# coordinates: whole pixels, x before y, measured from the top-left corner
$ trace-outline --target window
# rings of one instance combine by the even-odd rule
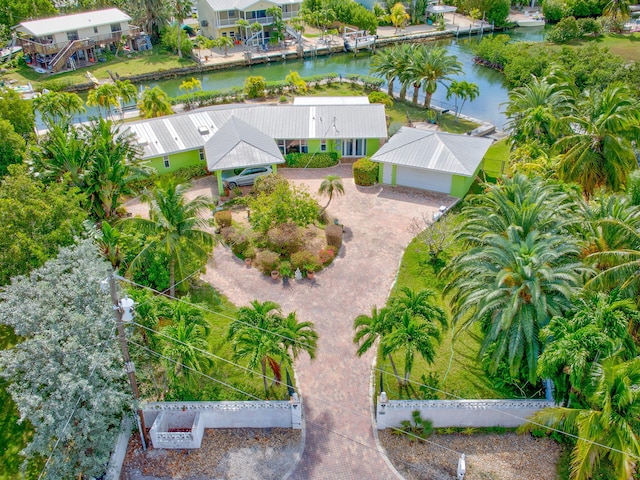
[[[234,18],[236,15],[236,10],[228,10],[228,13],[227,11],[228,18]]]
[[[116,24],[111,24],[111,31],[112,33],[121,32],[122,30],[121,24],[119,23],[114,23]]]
[[[303,153],[308,153],[308,144],[307,140],[301,140],[300,143],[300,152]]]
[[[93,27],[94,33],[95,34],[99,33],[98,32],[98,28],[97,27]]]
[[[227,36],[227,32],[222,32],[222,37],[226,37]]]
[[[205,161],[205,156],[204,149],[199,149],[199,157],[200,161]]]
[[[326,140],[321,140],[320,147],[320,151],[322,152],[326,152],[327,150],[327,145]]]
[[[74,41],[79,39],[78,32],[76,31],[71,31],[67,32],[67,37],[69,41]]]
[[[286,154],[285,145],[285,140],[283,139],[277,139],[276,142],[278,147],[280,151],[283,155]]]
[[[361,157],[366,155],[366,139],[343,139],[342,142],[342,156],[347,157]]]
[[[201,22],[201,26],[204,27],[208,27],[209,23],[208,20],[202,20]]]
[[[163,158],[164,167],[167,168],[171,167],[170,166],[170,162],[169,157],[168,155],[164,155]]]

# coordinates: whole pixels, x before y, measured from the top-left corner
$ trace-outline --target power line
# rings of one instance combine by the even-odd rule
[[[587,442],[600,447],[606,449],[640,460],[640,457],[629,452],[625,452],[615,448],[607,446],[591,440],[583,438],[565,431],[541,424],[519,416],[488,407],[491,410],[496,411],[531,424],[580,440]],[[223,317],[258,330],[289,340],[300,345],[310,347],[309,345],[276,332],[271,331],[223,314],[209,309],[201,305],[186,301],[177,297],[167,296],[167,297],[213,314],[219,315]],[[460,399],[464,398],[443,390],[409,379],[410,383],[424,387],[438,392],[453,398]],[[122,280],[141,288],[147,289],[159,294],[162,293],[150,287],[142,285],[127,279]],[[394,374],[376,367],[375,370],[391,375],[395,376]]]

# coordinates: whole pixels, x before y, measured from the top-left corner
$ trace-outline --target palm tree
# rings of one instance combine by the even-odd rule
[[[35,109],[41,112],[44,121],[50,126],[58,123],[61,121],[66,123],[73,115],[85,112],[84,104],[81,98],[76,93],[62,92],[49,92],[33,99],[33,104]]]
[[[61,124],[52,123],[45,137],[40,143],[40,148],[34,156],[34,168],[42,175],[45,180],[61,180],[67,173],[71,185],[82,189],[84,185],[84,172],[92,158],[92,151],[80,129],[76,129],[65,123]]]
[[[313,360],[317,344],[317,334],[314,330],[311,322],[298,322],[295,312],[283,317],[278,304],[270,301],[261,302],[254,300],[249,307],[240,307],[236,318],[229,327],[227,339],[233,341],[234,359],[248,359],[248,367],[253,370],[260,365],[265,392],[268,396],[268,388],[267,367],[272,371],[274,382],[281,383],[281,365],[291,365],[292,358],[296,358],[301,351],[306,351]]]
[[[621,20],[628,19],[630,15],[630,4],[629,0],[610,0],[607,4],[603,10],[603,15],[611,17],[614,22],[618,20],[619,16]]]
[[[507,128],[511,131],[511,137],[514,144],[520,144],[530,140],[536,140],[550,147],[563,134],[568,132],[568,123],[563,119],[573,111],[574,99],[574,92],[572,87],[566,83],[550,77],[541,79],[534,76],[529,84],[513,89],[509,94],[509,101],[506,108],[506,114],[508,118]]]
[[[161,29],[169,23],[170,14],[168,10],[170,3],[163,0],[134,0],[133,3],[136,8],[136,14],[135,23],[142,26],[143,30],[150,34],[154,42],[159,38]]]
[[[609,357],[592,369],[591,383],[584,399],[584,406],[575,408],[557,407],[540,410],[531,417],[531,421],[568,432],[577,436],[577,440],[571,455],[571,479],[576,480],[586,480],[591,478],[595,467],[602,461],[606,461],[613,469],[614,478],[623,479],[631,479],[636,471],[638,457],[640,457],[640,440],[638,420],[640,416],[640,357],[621,363],[618,357]],[[525,432],[538,427],[532,423],[525,423],[518,431]]]
[[[399,94],[399,98],[401,101],[405,101],[407,88],[412,83],[413,79],[410,71],[410,67],[415,56],[415,52],[418,46],[414,44],[405,43],[397,47],[396,69],[397,73],[397,78],[399,79],[401,86]]]
[[[169,102],[169,98],[167,94],[157,86],[150,89],[148,87],[143,90],[141,99],[138,102],[138,108],[140,109],[141,115],[147,118],[153,118],[173,114],[173,111]]]
[[[103,258],[109,262],[116,272],[124,261],[124,256],[121,247],[122,240],[120,231],[112,226],[106,221],[101,221],[99,228],[91,221],[87,219],[84,223],[85,229],[98,247]]]
[[[627,175],[638,166],[633,146],[635,141],[640,140],[640,109],[628,85],[614,85],[606,86],[602,92],[594,91],[586,91],[581,94],[581,98],[577,103],[577,114],[567,116],[565,120],[572,125],[571,132],[559,140],[556,145],[561,154],[560,175],[565,181],[574,181],[581,185],[585,197],[590,197],[596,188],[603,187],[618,192],[625,184]]]
[[[588,373],[593,362],[600,358],[605,358],[622,349],[621,353],[626,360],[635,357],[637,350],[630,331],[632,324],[638,323],[639,317],[636,305],[631,299],[620,299],[618,290],[609,294],[597,293],[577,301],[575,309],[565,317],[554,317],[548,325],[540,331],[541,341],[547,344],[539,360],[538,371],[541,378],[550,378],[554,381],[556,401],[561,402],[566,406],[572,406],[572,395],[581,395],[585,390],[585,385],[588,381]]]
[[[119,90],[117,86],[113,84],[105,83],[90,91],[87,97],[87,105],[98,107],[99,113],[101,108],[105,108],[105,113],[110,117],[112,107],[118,107],[119,103],[118,99],[119,95]]]
[[[425,95],[424,108],[430,108],[432,95],[436,92],[438,85],[450,80],[450,75],[458,74],[462,74],[462,65],[454,55],[449,55],[444,47],[423,47],[421,52],[418,56],[420,63],[416,63],[412,64],[410,75],[413,77],[413,81],[421,84],[425,91]]]
[[[189,14],[192,10],[193,4],[192,0],[174,0],[173,7],[173,13],[178,27],[177,34],[177,39],[178,55],[180,59],[182,59],[181,38],[182,28],[182,24],[184,20]]]
[[[341,177],[334,175],[327,175],[323,180],[320,185],[318,192],[321,195],[328,195],[329,199],[327,203],[320,212],[321,216],[328,207],[332,199],[334,194],[339,195],[344,195],[344,188]]]
[[[124,112],[123,107],[127,104],[137,99],[137,91],[135,86],[128,80],[120,81],[122,80],[116,80],[115,85],[117,89],[118,93],[118,99],[119,107],[121,111],[121,117],[124,118]]]
[[[167,370],[171,372],[173,378],[175,383],[179,380],[191,385],[195,384],[196,372],[203,372],[210,364],[210,358],[203,351],[208,350],[208,345],[204,328],[200,324],[193,322],[189,322],[186,318],[171,324],[163,328],[161,333],[170,339],[163,338],[163,354],[174,361],[167,361]]]
[[[442,309],[433,303],[433,299],[436,293],[430,290],[423,290],[416,292],[406,287],[402,287],[401,291],[405,296],[397,296],[392,298],[390,304],[391,312],[393,316],[401,317],[407,312],[411,318],[424,322],[433,323],[434,321],[440,324],[443,329],[448,326],[446,315]]]
[[[394,79],[398,76],[397,65],[397,48],[390,48],[388,49],[382,49],[377,51],[373,57],[371,62],[370,73],[375,76],[383,78],[387,81],[388,87],[388,95],[393,98],[393,93]]]
[[[207,226],[207,220],[200,215],[211,210],[212,202],[207,198],[201,195],[188,202],[185,195],[190,184],[182,184],[178,185],[172,180],[165,180],[143,196],[143,200],[150,205],[150,218],[146,219],[138,217],[125,219],[123,223],[127,221],[146,235],[146,244],[130,264],[129,270],[134,270],[142,266],[144,261],[157,250],[163,251],[169,260],[169,283],[170,295],[174,298],[176,280],[184,278],[188,272],[183,272],[183,266],[187,258],[196,258],[204,264],[209,257],[215,241],[212,234],[200,229]]]
[[[188,94],[193,91],[198,90],[202,90],[202,86],[201,81],[192,77],[190,80],[185,80],[180,84],[179,89],[187,92]],[[194,99],[190,99],[188,102],[189,105]]]
[[[233,46],[233,40],[229,37],[220,37],[216,39],[215,38],[216,45],[214,45],[222,51],[223,49],[224,51],[224,56],[228,56],[228,48]]]
[[[390,7],[390,15],[389,17],[393,26],[395,27],[395,33],[397,33],[399,29],[403,28],[406,24],[410,17],[406,12],[404,5],[399,2]]]
[[[447,90],[447,100],[449,100],[451,96],[455,96],[455,102],[456,118],[459,118],[461,112],[467,99],[471,102],[477,98],[479,94],[479,88],[477,84],[465,81],[457,81],[453,80]],[[459,110],[458,107],[458,99],[462,99],[462,103]]]
[[[443,272],[450,277],[444,291],[450,298],[454,323],[461,323],[464,329],[479,321],[485,334],[479,355],[483,355],[493,349],[489,371],[494,375],[501,361],[506,358],[513,376],[522,368],[526,368],[529,380],[534,382],[537,377],[537,360],[543,348],[537,333],[555,316],[562,316],[571,306],[571,298],[580,286],[583,275],[589,274],[590,270],[577,260],[580,250],[577,242],[571,235],[531,230],[526,234],[519,225],[509,225],[505,231],[495,231],[477,239],[476,245],[453,259]]]
[[[99,219],[108,219],[113,217],[117,209],[121,204],[123,194],[131,193],[128,185],[134,180],[146,176],[150,173],[149,169],[139,166],[139,160],[140,152],[133,134],[129,132],[122,132],[119,126],[109,120],[101,119],[83,127],[84,138],[91,147],[91,159],[86,166],[83,175],[84,184],[83,190],[87,197],[93,215]]]
[[[242,19],[242,18],[237,21],[235,25],[239,27],[239,34],[240,38],[246,39],[247,37],[247,32],[250,28],[250,24],[246,19]]]

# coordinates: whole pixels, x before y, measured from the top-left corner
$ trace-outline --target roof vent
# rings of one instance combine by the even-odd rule
[[[141,147],[148,145],[148,140],[143,138],[139,138],[137,141],[137,145]]]
[[[202,135],[206,135],[210,133],[210,131],[208,127],[206,126],[199,126],[198,128],[198,132]]]

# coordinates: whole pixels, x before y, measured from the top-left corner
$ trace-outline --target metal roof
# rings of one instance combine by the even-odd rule
[[[476,137],[447,133],[420,130],[403,126],[395,135],[372,156],[371,160],[378,162],[419,168],[470,177],[474,174],[487,151],[493,142],[491,138]]]
[[[278,147],[272,138],[232,115],[227,122],[206,142],[204,148],[207,161],[207,167],[209,171],[233,169],[233,168],[284,163],[285,161]]]
[[[56,33],[60,33],[122,22],[124,21],[129,22],[132,18],[117,8],[86,12],[71,15],[54,17],[31,21],[23,22],[18,26],[18,30],[37,36],[51,35]]]
[[[361,105],[229,105],[204,108],[185,113],[128,123],[127,127],[137,136],[139,144],[143,151],[142,158],[152,158],[196,149],[203,148],[207,140],[233,116],[241,120],[271,138],[273,143],[277,139],[340,139],[363,138],[387,138],[386,120],[384,106],[379,104]]]
[[[293,105],[345,105],[370,104],[369,100],[367,96],[347,96],[343,97],[295,97],[293,101]]]

